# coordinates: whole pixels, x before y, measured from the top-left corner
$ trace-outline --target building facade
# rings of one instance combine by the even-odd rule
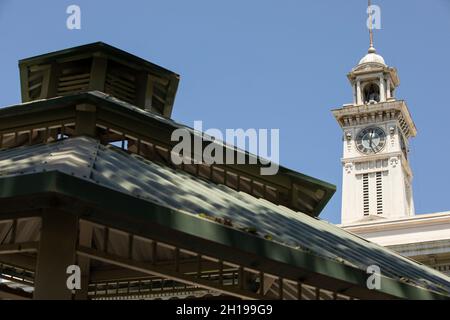
[[[346,230],[359,235],[369,240],[389,248],[399,253],[404,256],[411,258],[446,274],[450,276],[450,212],[442,212],[444,213],[420,214],[415,216],[397,219],[386,219],[369,222],[354,223],[344,226]]]

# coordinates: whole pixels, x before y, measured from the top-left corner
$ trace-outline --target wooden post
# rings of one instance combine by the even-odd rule
[[[90,258],[81,256],[77,257],[78,264],[81,270],[81,290],[76,290],[75,295],[75,300],[87,300],[88,298],[89,281],[90,273]],[[79,229],[79,243],[81,246],[90,247],[92,246],[92,242],[93,232],[94,228],[92,224],[88,223],[81,223]]]
[[[75,130],[77,136],[83,135],[87,135],[95,138],[96,132],[96,106],[87,104],[81,104],[76,106],[76,119]]]
[[[89,86],[89,90],[96,90],[104,92],[105,91],[105,87],[107,67],[107,58],[101,55],[97,54],[95,54],[93,58],[91,69],[90,81]]]
[[[78,230],[78,217],[55,210],[47,209],[42,216],[42,226],[39,247],[35,278],[35,284],[34,299],[43,300],[68,300],[72,299],[72,291],[67,288],[67,280],[69,276],[66,272],[68,267],[75,264]]]
[[[60,76],[60,66],[58,63],[54,62],[51,64],[51,68],[49,72],[49,77],[48,86],[45,98],[56,97],[58,93],[58,84]]]
[[[29,73],[28,72],[28,67],[24,65],[21,65],[19,66],[20,70],[20,74],[21,90],[21,94],[22,102],[26,102],[30,101],[28,85],[29,80],[28,77]]]
[[[154,77],[153,77],[143,70],[136,78],[136,105],[145,110],[151,111],[152,107],[153,90],[153,86],[155,81]]]

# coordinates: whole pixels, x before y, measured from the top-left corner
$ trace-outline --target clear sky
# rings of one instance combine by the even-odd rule
[[[176,0],[127,1],[85,0],[42,0],[38,1],[0,0],[0,106],[20,103],[19,75],[17,65],[18,59],[91,42],[103,41],[161,65],[180,74],[181,80],[172,118],[193,127],[193,120],[203,120],[205,128],[280,128],[280,161],[282,165],[337,185],[338,191],[320,216],[334,223],[340,222],[342,133],[329,110],[351,102],[351,88],[345,76],[366,52],[368,47],[368,33],[365,26],[367,0],[316,0],[312,1],[286,0]],[[414,175],[414,195],[417,214],[450,210],[450,0],[373,0],[381,7],[382,29],[375,32],[375,46],[389,65],[397,67],[401,81],[396,97],[406,100],[418,129],[418,135],[411,144],[411,162]],[[72,4],[80,5],[82,15],[82,30],[67,30],[66,25],[66,8]]]

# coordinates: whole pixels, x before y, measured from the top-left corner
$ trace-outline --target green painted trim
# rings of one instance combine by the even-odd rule
[[[72,197],[95,208],[107,214],[102,216],[94,211],[90,212],[88,217],[100,219],[107,225],[139,234],[146,234],[142,226],[143,222],[154,224],[231,248],[237,252],[243,252],[278,263],[281,271],[283,264],[316,274],[343,281],[366,290],[366,284],[367,274],[362,270],[306,252],[289,247],[243,232],[179,211],[174,210],[100,186],[88,181],[55,171],[26,175],[0,178],[0,200],[9,198],[49,193]],[[377,293],[404,299],[450,299],[450,295],[447,296],[389,278],[382,278],[381,289]]]

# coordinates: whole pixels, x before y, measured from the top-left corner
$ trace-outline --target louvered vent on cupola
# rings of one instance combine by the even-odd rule
[[[57,91],[57,95],[60,96],[68,95],[80,92],[89,90],[90,78],[90,73],[91,69],[92,59],[83,59],[83,60],[61,63],[59,66],[59,75]]]
[[[104,88],[105,93],[109,94],[121,100],[129,103],[134,104],[136,100],[136,84],[137,80],[135,75],[130,69],[122,67],[121,65],[113,61],[108,64],[106,76],[105,89]]]
[[[22,101],[26,102],[40,99],[77,94],[82,92],[98,90],[138,107],[167,117],[171,116],[174,101],[180,76],[168,70],[121,50],[100,42],[83,46],[72,48],[22,60],[19,63],[21,78]]]
[[[27,78],[28,80],[26,84],[27,86],[27,93],[31,101],[32,100],[38,99],[41,95],[43,82],[45,73],[47,72],[50,67],[48,65],[42,66],[37,65],[29,68],[28,67],[27,74],[28,72]]]

